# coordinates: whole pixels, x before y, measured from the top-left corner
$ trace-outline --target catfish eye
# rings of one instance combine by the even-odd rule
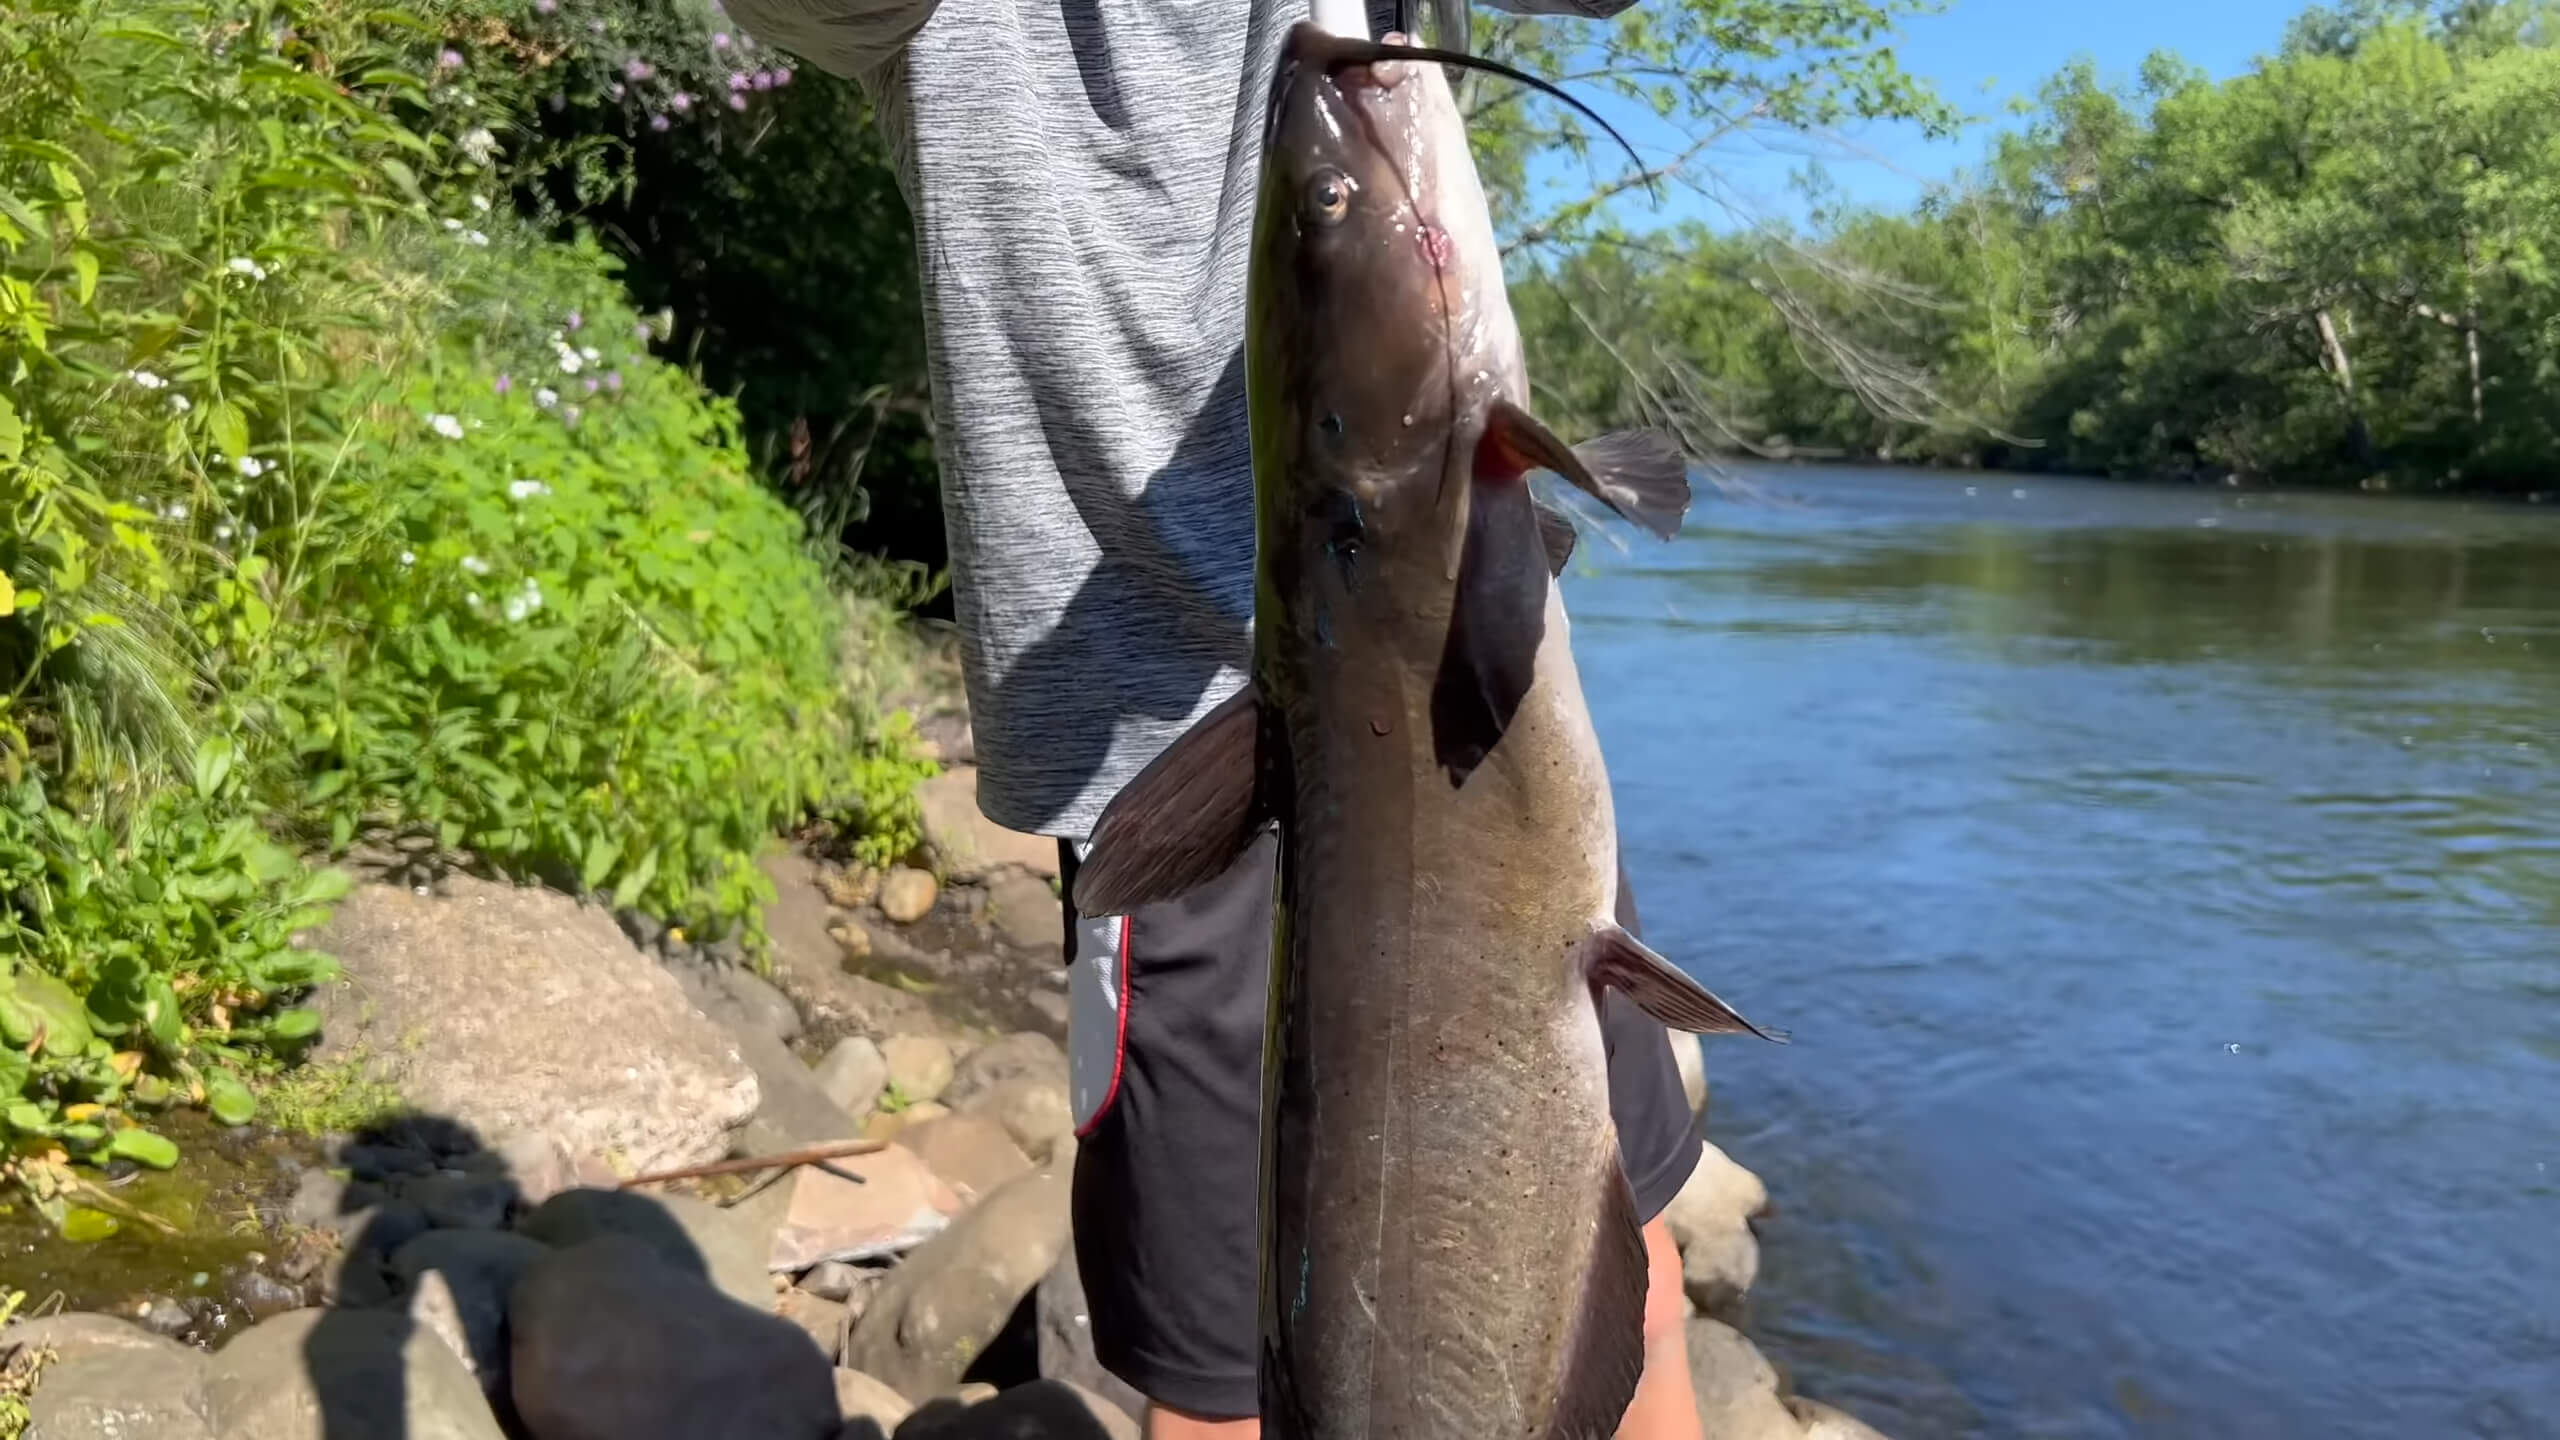
[[[1305,206],[1310,217],[1321,223],[1330,224],[1340,221],[1347,212],[1352,183],[1338,171],[1327,169],[1318,172],[1308,180],[1305,192]]]

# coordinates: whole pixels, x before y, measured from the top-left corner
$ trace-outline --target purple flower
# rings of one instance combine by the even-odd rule
[[[604,389],[613,393],[619,393],[623,386],[622,378],[618,370],[607,372],[603,378]]]
[[[464,57],[457,51],[449,48],[442,51],[438,58],[438,68],[443,69],[459,69],[465,64]]]
[[[773,72],[761,70],[753,75],[751,83],[753,88],[760,91],[770,89],[773,83]]]
[[[728,88],[733,92],[745,91],[750,86],[750,78],[748,74],[740,72],[730,74],[727,78]]]
[[[793,72],[788,66],[778,68],[773,72],[774,82],[777,87],[789,85],[793,77]]]
[[[680,114],[689,112],[693,97],[687,92],[678,91],[670,97],[670,105],[673,110]]]
[[[656,132],[668,131],[670,123],[668,117],[663,114],[653,114],[649,121],[649,128]]]
[[[565,330],[574,332],[581,328],[583,323],[582,312],[573,309],[565,316]]]
[[[583,380],[583,385],[585,393],[592,395],[599,389],[599,381],[594,377],[588,377]]]
[[[635,337],[645,343],[651,336],[650,326],[644,321],[635,323]]]
[[[714,49],[724,50],[730,47],[732,37],[726,32],[717,32],[711,37],[711,42]]]
[[[557,12],[557,0],[535,0],[534,6],[536,13],[547,16]]]
[[[728,106],[734,111],[744,113],[748,107],[747,100],[743,94],[733,93],[727,97]]]
[[[503,395],[509,393],[512,388],[512,380],[510,374],[502,373],[495,379],[493,388],[496,394]]]
[[[654,74],[653,68],[648,62],[634,57],[626,63],[624,72],[627,79],[634,82],[646,81]]]

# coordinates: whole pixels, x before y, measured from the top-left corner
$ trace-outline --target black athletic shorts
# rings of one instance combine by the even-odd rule
[[[1066,916],[1071,982],[1071,1086],[1081,1142],[1073,1180],[1073,1237],[1098,1360],[1152,1402],[1212,1420],[1258,1414],[1256,1223],[1261,1061],[1277,835],[1266,832],[1225,875],[1179,900],[1143,909],[1124,920]],[[1611,990],[1602,1008],[1612,1106],[1639,1216],[1650,1222],[1687,1181],[1701,1150],[1666,1029]],[[1619,920],[1634,931],[1636,918],[1622,878]],[[1077,856],[1062,843],[1062,875],[1070,894]]]

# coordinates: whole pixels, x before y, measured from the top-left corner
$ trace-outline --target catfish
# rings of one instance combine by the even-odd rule
[[[1612,919],[1621,877],[1610,783],[1575,668],[1558,580],[1575,526],[1531,494],[1529,475],[1548,471],[1657,537],[1676,535],[1691,500],[1686,456],[1658,432],[1617,432],[1571,447],[1535,418],[1492,225],[1443,66],[1497,67],[1459,53],[1337,35],[1302,23],[1285,36],[1270,91],[1251,251],[1245,363],[1256,512],[1256,594],[1250,679],[1126,785],[1100,816],[1073,892],[1081,913],[1121,914],[1215,878],[1268,826],[1281,832],[1263,1079],[1259,1373],[1264,1433],[1273,1440],[1592,1440],[1613,1434],[1640,1378],[1647,1256],[1611,1118],[1598,992],[1612,986],[1676,1031],[1781,1035],[1755,1026]]]

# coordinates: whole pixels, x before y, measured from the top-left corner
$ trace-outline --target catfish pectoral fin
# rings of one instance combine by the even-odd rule
[[[1685,457],[1676,442],[1663,431],[1641,429],[1615,432],[1571,448],[1532,415],[1507,401],[1497,401],[1491,409],[1485,440],[1479,446],[1523,469],[1550,469],[1630,521],[1667,540],[1678,532],[1692,498]]]
[[[1598,925],[1586,945],[1586,973],[1593,984],[1614,987],[1666,1027],[1690,1033],[1751,1033],[1776,1043],[1786,1043],[1789,1032],[1757,1026],[1614,922]]]
[[[1570,516],[1543,503],[1535,503],[1541,542],[1547,557],[1550,577],[1560,576],[1568,563],[1576,545],[1578,533]]]
[[[1072,899],[1076,910],[1085,915],[1124,915],[1143,905],[1175,897],[1222,874],[1251,841],[1267,817],[1258,796],[1258,757],[1261,711],[1257,690],[1249,683],[1197,722],[1116,794],[1097,822],[1089,855],[1077,868]]]
[[[1614,1135],[1596,1177],[1603,1190],[1596,1234],[1575,1318],[1568,1334],[1556,1402],[1544,1440],[1612,1440],[1640,1381],[1644,1362],[1643,1322],[1649,1277],[1647,1252],[1630,1185],[1619,1160]]]

